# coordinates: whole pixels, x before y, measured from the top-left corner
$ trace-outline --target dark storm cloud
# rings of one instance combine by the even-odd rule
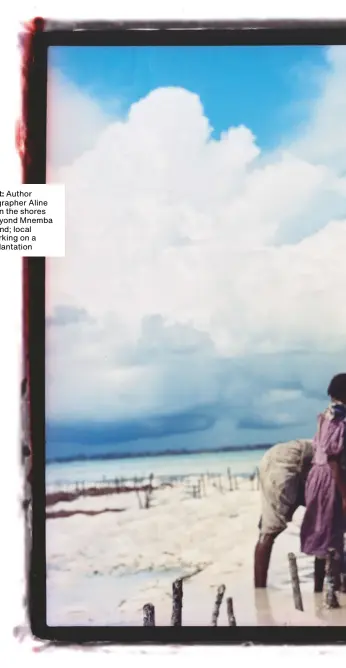
[[[213,414],[213,407],[205,407],[204,411],[201,407],[190,411],[168,415],[156,416],[140,420],[112,422],[82,422],[73,424],[55,423],[48,424],[46,433],[47,445],[47,455],[53,457],[58,455],[60,450],[59,444],[67,443],[71,446],[92,446],[111,444],[115,447],[134,441],[138,441],[142,439],[157,439],[167,436],[178,434],[186,434],[208,430],[214,426],[216,418]]]
[[[109,374],[125,366],[140,369],[153,365],[157,373],[155,381],[160,400],[157,404],[158,408],[146,411],[140,404],[132,412],[131,419],[113,419],[114,411],[109,411],[111,418],[95,421],[70,418],[49,424],[47,428],[47,452],[50,457],[57,457],[63,450],[69,454],[99,450],[103,446],[114,452],[150,450],[165,450],[165,443],[176,436],[175,448],[193,449],[199,440],[198,432],[206,447],[218,448],[225,443],[254,443],[276,438],[292,438],[299,432],[313,433],[317,414],[327,402],[326,389],[333,374],[343,369],[344,353],[312,352],[304,350],[288,350],[281,353],[248,355],[241,358],[219,358],[209,335],[190,326],[178,324],[168,325],[160,315],[152,315],[144,318],[139,339],[135,344],[124,343],[124,350],[117,348],[118,355],[113,354],[112,335],[105,340],[106,369]],[[83,309],[61,306],[53,313],[52,323],[61,326],[91,323],[90,315]],[[115,341],[119,330],[116,318],[111,322]],[[90,367],[86,364],[84,377],[88,385]],[[92,335],[92,328],[87,326],[83,340]],[[128,392],[129,407],[133,396]],[[101,396],[104,389],[100,386],[99,391]],[[71,399],[83,401],[78,396]]]

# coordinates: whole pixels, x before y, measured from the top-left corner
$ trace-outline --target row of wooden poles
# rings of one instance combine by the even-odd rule
[[[101,480],[93,482],[79,481],[69,484],[74,486],[74,492],[81,492],[85,490],[89,487],[106,487],[113,486],[117,489],[119,487],[126,486],[126,484],[131,483],[134,488],[144,484],[148,480],[149,485],[152,485],[154,475],[151,473],[149,477],[120,478],[108,479],[105,477]],[[197,483],[205,491],[205,480],[213,480],[213,485],[221,491],[224,491],[223,480],[222,474],[213,474],[207,473],[200,476]],[[227,476],[229,488],[229,491],[238,490],[238,477],[233,475],[231,470],[228,466],[227,471]],[[249,479],[252,484],[253,489],[258,489],[259,485],[258,478],[258,468],[249,476]]]
[[[339,608],[340,606],[336,591],[336,582],[335,573],[336,569],[335,560],[335,549],[329,549],[326,561],[326,577],[325,600],[325,604],[326,608],[331,609]],[[296,609],[303,612],[304,610],[302,597],[301,593],[299,576],[296,557],[291,552],[288,556],[289,565],[293,594],[294,604]],[[344,593],[346,592],[346,574],[341,574],[340,590]]]
[[[340,607],[336,592],[335,569],[335,550],[329,549],[326,564],[326,581],[325,604],[327,608],[331,609]],[[172,601],[171,626],[182,626],[183,590],[183,577],[173,582],[172,589]],[[304,611],[296,557],[293,553],[289,553],[288,558],[293,594],[294,604],[295,608],[300,611]],[[211,621],[211,626],[217,626],[220,610],[224,597],[226,589],[225,585],[219,585],[212,612]],[[153,604],[148,603],[143,606],[143,626],[150,627],[155,627],[155,608]],[[233,608],[233,599],[229,596],[226,600],[228,626],[236,626],[236,621]],[[346,592],[346,575],[342,577],[341,590]]]
[[[183,579],[181,578],[172,583],[172,603],[171,626],[182,626],[183,591]],[[226,589],[225,585],[220,585],[218,588],[216,597],[212,613],[211,622],[211,626],[217,626],[220,610],[224,597]],[[155,607],[150,603],[144,605],[143,610],[143,626],[155,626]],[[236,626],[236,621],[233,609],[233,601],[231,597],[226,599],[228,626]]]
[[[125,478],[124,477],[118,478],[106,478],[104,475],[101,480],[91,481],[77,481],[69,483],[66,483],[65,487],[70,491],[80,492],[84,491],[89,488],[97,487],[101,489],[104,487],[114,487],[115,489],[123,487],[130,483],[134,487],[144,485],[149,479],[149,483],[154,478],[153,474],[150,474],[150,476],[143,477]]]
[[[224,484],[224,480],[222,474],[211,474],[207,473],[202,475],[197,479],[193,478],[190,484],[190,492],[193,498],[200,498],[207,495],[207,491],[206,482],[212,481],[212,486],[222,493],[226,491]],[[227,471],[228,487],[230,492],[238,490],[238,477],[233,475],[231,470],[228,466]],[[249,475],[249,479],[253,490],[259,489],[259,478],[258,469],[256,468],[253,474]]]

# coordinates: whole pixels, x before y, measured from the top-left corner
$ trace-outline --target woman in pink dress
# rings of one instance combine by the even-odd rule
[[[325,573],[325,562],[329,548],[334,548],[338,573],[336,579],[339,586],[339,575],[343,568],[343,553],[344,519],[346,512],[346,487],[345,464],[346,426],[346,374],[339,374],[332,379],[328,389],[328,394],[331,400],[329,407],[318,417],[318,428],[313,442],[314,454],[312,466],[306,482],[305,491],[306,510],[301,529],[301,551],[315,557],[315,573],[314,586],[315,592],[322,592]]]

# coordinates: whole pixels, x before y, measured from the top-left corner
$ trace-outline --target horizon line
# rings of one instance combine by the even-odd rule
[[[118,459],[130,459],[150,457],[169,456],[190,455],[208,453],[233,452],[268,449],[273,443],[261,443],[263,444],[226,446],[215,448],[202,448],[190,450],[183,449],[173,450],[168,449],[161,451],[150,451],[130,453],[118,452],[120,453],[112,452],[87,455],[83,454],[57,457],[46,458],[46,464],[64,463],[80,461],[100,461]]]

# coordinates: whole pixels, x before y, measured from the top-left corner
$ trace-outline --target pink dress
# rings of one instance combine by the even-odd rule
[[[321,558],[326,558],[328,549],[333,547],[342,558],[343,552],[344,519],[342,509],[342,499],[336,485],[328,459],[333,458],[341,461],[341,457],[344,453],[346,430],[346,418],[335,415],[331,407],[318,417],[318,430],[313,442],[314,454],[312,466],[306,482],[305,492],[306,510],[301,529],[301,551],[306,554]]]

